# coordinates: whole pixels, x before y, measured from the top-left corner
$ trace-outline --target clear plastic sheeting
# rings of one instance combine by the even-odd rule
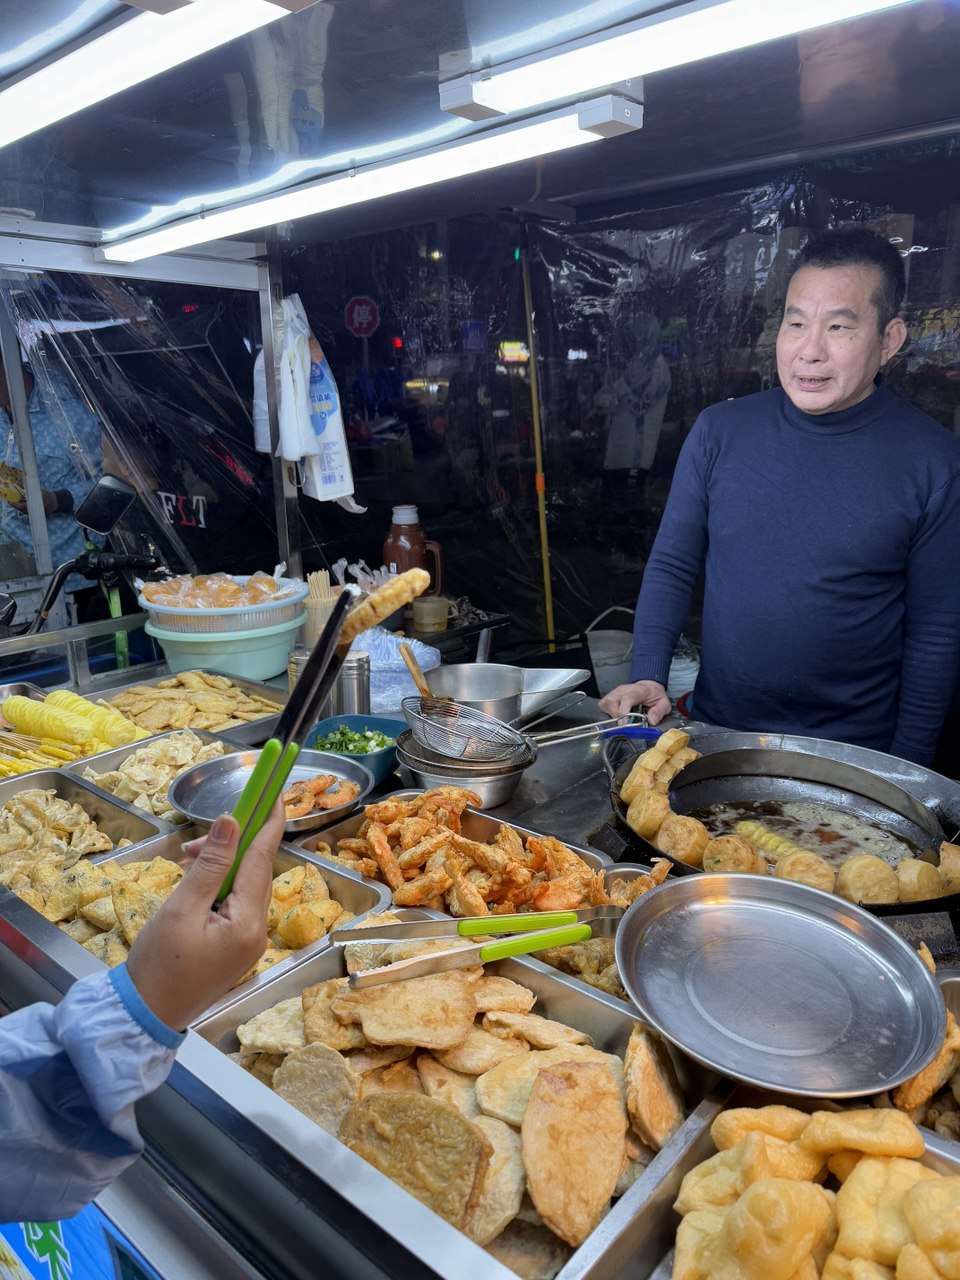
[[[109,540],[112,550],[156,553],[172,573],[216,572],[249,573],[275,562],[277,542],[270,461],[254,450],[251,410],[253,360],[260,341],[256,295],[204,288],[47,273],[0,278],[0,293],[13,318],[30,382],[36,388],[27,408],[43,415],[44,437],[34,432],[37,449],[60,459],[59,469],[41,464],[41,483],[45,489],[69,488],[76,505],[101,473],[116,475],[137,489],[137,499]],[[33,570],[22,549],[31,547],[26,520],[2,502],[0,562]],[[71,515],[55,514],[48,517],[54,566],[83,550],[83,535]],[[55,537],[54,523],[61,521],[69,535]],[[20,573],[0,570],[0,578],[20,577]],[[128,588],[127,603],[137,608]]]

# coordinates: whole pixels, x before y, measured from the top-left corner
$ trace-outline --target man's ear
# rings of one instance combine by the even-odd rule
[[[898,316],[888,322],[883,336],[881,354],[881,365],[885,364],[902,348],[907,336],[907,328],[903,319]]]

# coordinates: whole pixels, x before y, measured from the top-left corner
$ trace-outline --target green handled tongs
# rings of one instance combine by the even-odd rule
[[[429,926],[436,924],[438,928],[428,928],[420,937],[448,936],[452,938],[502,934],[514,935],[499,939],[416,956],[387,965],[353,973],[349,977],[350,988],[357,989],[472,966],[553,947],[570,945],[589,939],[592,935],[591,925],[579,921],[576,911],[560,911],[469,918],[457,921],[423,922]],[[360,939],[372,941],[398,936],[387,929],[368,928],[338,931],[333,939],[337,942]],[[407,926],[396,926],[410,938]]]
[[[286,782],[300,752],[302,735],[316,722],[318,711],[331,691],[350,646],[340,644],[340,634],[348,612],[355,598],[352,590],[345,588],[340,594],[277,723],[274,736],[263,745],[257,762],[234,808],[233,815],[241,829],[237,855],[215,899],[220,903],[229,893],[242,858],[267,819]]]

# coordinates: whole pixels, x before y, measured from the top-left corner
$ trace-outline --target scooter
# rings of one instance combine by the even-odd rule
[[[93,581],[101,581],[109,585],[111,576],[124,569],[147,571],[158,568],[160,561],[156,555],[115,553],[95,549],[85,551],[78,557],[57,567],[52,576],[35,615],[30,622],[17,626],[13,624],[18,604],[14,596],[0,592],[0,638],[16,635],[34,635],[42,629],[67,579],[73,574],[79,574]],[[106,535],[114,530],[136,497],[136,490],[119,478],[108,474],[100,478],[76,509],[73,517],[85,531]]]

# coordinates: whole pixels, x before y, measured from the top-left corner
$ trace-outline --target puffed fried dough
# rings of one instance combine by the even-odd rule
[[[768,870],[766,862],[751,843],[743,837],[735,835],[722,835],[710,839],[703,852],[702,863],[704,871],[711,872],[767,874]]]
[[[515,1129],[496,1119],[479,1114],[472,1121],[491,1145],[492,1155],[477,1200],[469,1212],[464,1224],[464,1232],[479,1245],[484,1246],[497,1237],[518,1212],[526,1186],[526,1178],[521,1151],[521,1139]]]
[[[703,856],[711,837],[706,827],[697,819],[689,816],[669,813],[653,837],[653,842],[660,850],[689,865],[697,867],[702,866]]]
[[[788,853],[777,860],[773,874],[777,877],[799,882],[832,894],[836,887],[836,871],[822,858],[813,852],[797,851]]]
[[[683,750],[688,748],[689,734],[679,728],[672,728],[662,733],[655,745],[670,759]]]
[[[836,890],[839,895],[854,903],[880,904],[897,902],[899,893],[899,885],[895,871],[891,865],[875,855],[865,854],[855,854],[844,861],[838,872]]]
[[[710,1207],[692,1211],[684,1216],[676,1232],[673,1268],[671,1280],[710,1280],[710,1260],[712,1248],[718,1236],[725,1217],[729,1209],[725,1207]]]
[[[898,1257],[896,1272],[896,1280],[943,1280],[943,1274],[933,1263],[919,1245],[911,1242],[905,1245]],[[846,1277],[839,1277],[838,1280],[846,1280]],[[825,1273],[824,1280],[830,1280]]]
[[[605,1065],[593,1062],[560,1062],[538,1072],[521,1125],[521,1147],[529,1194],[546,1225],[571,1246],[578,1247],[596,1226],[618,1179],[627,1121],[619,1088]],[[562,1135],[562,1150],[558,1150],[557,1135]]]
[[[685,747],[668,758],[656,771],[654,775],[654,786],[658,789],[665,790],[669,789],[670,784],[686,765],[701,757],[701,753],[690,747]]]
[[[750,1186],[726,1215],[710,1251],[710,1280],[772,1280],[776,1277],[794,1277],[830,1229],[833,1212],[830,1194],[813,1183],[766,1177]]]
[[[426,591],[430,583],[430,576],[424,569],[414,568],[402,573],[378,587],[348,613],[341,632],[340,645],[348,644],[358,635],[379,623]]]
[[[404,1044],[439,1050],[450,1049],[464,1041],[473,1025],[476,1013],[471,977],[462,971],[452,971],[407,979],[400,983],[389,983],[353,991],[345,991],[335,996],[331,1005],[334,1016],[346,1023],[359,1022],[366,1037],[375,1044]]]
[[[941,896],[945,891],[938,869],[931,864],[921,859],[911,858],[902,858],[895,869],[899,887],[899,901],[904,902],[913,902]]]
[[[638,790],[628,807],[626,815],[627,825],[638,835],[646,839],[652,839],[670,812],[668,795],[652,790]]]
[[[655,771],[642,766],[643,757],[642,753],[635,760],[627,776],[621,785],[619,796],[624,803],[629,805],[639,791],[653,788],[655,775]]]
[[[814,1113],[799,1139],[800,1144],[809,1150],[831,1153],[844,1150],[862,1151],[866,1154],[918,1158],[924,1154],[925,1148],[923,1137],[915,1124],[904,1114],[896,1110],[876,1108],[858,1108],[837,1112],[818,1111]]]
[[[895,1274],[893,1270],[875,1262],[860,1258],[849,1259],[835,1250],[829,1254],[820,1273],[820,1280],[895,1280]],[[931,1280],[939,1280],[936,1276]]]
[[[848,1257],[860,1257],[888,1266],[895,1266],[899,1251],[915,1237],[904,1211],[904,1197],[915,1184],[926,1179],[940,1179],[940,1175],[913,1159],[865,1156],[853,1170],[838,1192],[836,1206],[838,1229],[836,1250]]]
[[[906,1193],[903,1203],[903,1212],[919,1246],[943,1275],[953,1280],[960,1275],[960,1176],[949,1176],[918,1183]]]
[[[711,1125],[711,1137],[718,1150],[725,1150],[735,1145],[750,1132],[758,1131],[788,1142],[795,1141],[802,1135],[810,1119],[810,1114],[782,1104],[773,1104],[757,1108],[741,1107],[721,1111]]]
[[[681,1125],[684,1118],[683,1098],[672,1061],[665,1047],[648,1028],[636,1023],[631,1032],[625,1053],[624,1064],[627,1110],[632,1130],[643,1142],[655,1150],[660,1150]]]
[[[948,1009],[945,1037],[934,1059],[916,1075],[895,1089],[892,1096],[893,1105],[900,1111],[911,1112],[927,1103],[952,1077],[960,1068],[960,1029],[955,1015]]]
[[[702,1208],[729,1206],[735,1202],[749,1186],[763,1179],[774,1178],[795,1181],[810,1180],[819,1173],[825,1162],[824,1154],[809,1152],[794,1142],[786,1142],[759,1131],[751,1131],[737,1144],[718,1153],[690,1170],[683,1179],[674,1207],[681,1215]]]
[[[939,872],[943,885],[945,894],[960,892],[960,845],[947,842],[942,842],[939,849]]]
[[[377,1094],[350,1108],[339,1131],[341,1141],[453,1225],[461,1228],[478,1199],[493,1151],[485,1135],[453,1106],[436,1098],[413,1094]]]

